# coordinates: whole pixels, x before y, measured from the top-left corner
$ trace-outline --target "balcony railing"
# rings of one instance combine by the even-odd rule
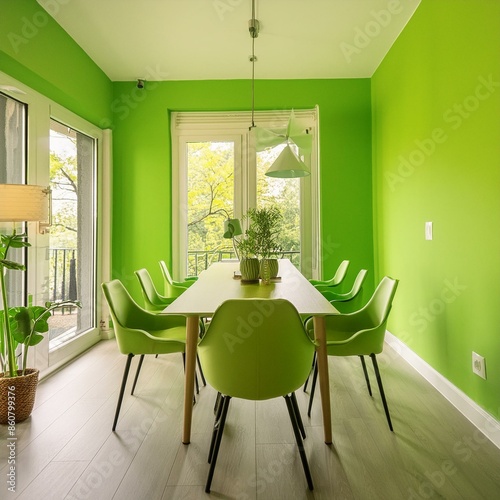
[[[77,300],[77,253],[76,249],[60,248],[49,248],[50,268],[50,301]]]
[[[232,259],[236,258],[235,252],[231,248],[226,250],[207,251],[199,250],[188,251],[188,275],[197,276],[202,271],[208,268],[212,263],[226,259]],[[285,251],[280,254],[280,258],[287,258],[298,268],[300,268],[300,251]]]

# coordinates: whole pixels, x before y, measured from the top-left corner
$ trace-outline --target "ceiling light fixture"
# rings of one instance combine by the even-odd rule
[[[266,172],[265,175],[272,177],[283,178],[289,178],[304,177],[310,175],[309,167],[301,160],[291,147],[292,143],[305,150],[310,150],[312,143],[312,136],[308,134],[308,130],[300,127],[300,123],[296,120],[292,109],[285,134],[278,134],[273,131],[256,127],[254,119],[255,117],[255,63],[258,59],[255,55],[255,40],[258,36],[260,31],[260,23],[255,16],[255,0],[252,0],[252,19],[249,20],[249,32],[252,39],[252,54],[249,59],[252,64],[252,81],[251,85],[252,101],[251,126],[249,127],[250,133],[254,133],[256,151],[262,151],[269,147],[274,147],[285,142],[285,147],[277,158]]]

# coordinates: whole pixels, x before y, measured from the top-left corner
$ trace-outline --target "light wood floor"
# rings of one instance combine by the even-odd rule
[[[330,358],[334,445],[324,445],[319,397],[315,397],[312,419],[306,417],[307,395],[301,389],[297,394],[307,431],[306,450],[315,486],[314,492],[308,491],[283,399],[256,403],[239,400],[232,400],[210,496],[203,492],[208,469],[207,456],[213,419],[214,389],[202,387],[194,412],[192,441],[190,445],[181,445],[183,379],[181,355],[171,355],[146,358],[135,396],[126,395],[116,433],[110,432],[125,359],[112,340],[102,342],[39,385],[35,409],[30,419],[17,425],[16,472],[16,493],[7,491],[7,427],[0,425],[0,498],[32,500],[73,499],[209,499],[335,499],[500,499],[500,451],[487,440],[421,377],[388,347],[379,359],[395,431],[389,432],[377,388],[372,399],[368,394],[358,358]]]

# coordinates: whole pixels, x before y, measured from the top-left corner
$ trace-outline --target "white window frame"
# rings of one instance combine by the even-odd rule
[[[251,165],[255,165],[255,148],[251,143],[252,137],[249,133],[251,118],[251,112],[171,112],[172,159],[172,261],[174,278],[179,280],[185,277],[187,270],[185,257],[187,250],[187,169],[186,146],[187,142],[235,141],[235,215],[238,219],[248,208],[256,206],[256,176],[249,176]],[[320,252],[321,230],[320,211],[319,163],[319,110],[317,106],[312,110],[294,110],[295,116],[306,122],[313,139],[312,153],[303,159],[311,170],[311,175],[301,179],[301,236],[301,268],[306,277],[317,278],[322,275]],[[285,129],[291,110],[283,111],[255,111],[255,124],[260,127],[281,130]],[[240,157],[236,158],[237,153],[241,153]]]
[[[28,105],[28,121],[27,184],[50,185],[50,119],[56,120],[95,139],[97,149],[96,153],[95,194],[96,240],[95,301],[94,308],[96,320],[96,326],[49,353],[49,340],[47,335],[39,345],[30,348],[29,363],[40,369],[40,376],[44,377],[103,338],[108,337],[106,328],[101,332],[100,328],[108,324],[108,313],[103,303],[99,283],[110,280],[111,237],[110,226],[111,202],[111,134],[101,129],[8,75],[0,72],[0,92]],[[35,304],[45,297],[43,287],[47,274],[47,251],[49,247],[49,236],[38,232],[38,223],[29,222],[27,226],[29,240],[31,244],[28,254],[27,294],[32,296]]]

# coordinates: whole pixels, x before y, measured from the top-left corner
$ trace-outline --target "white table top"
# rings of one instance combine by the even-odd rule
[[[319,316],[339,313],[309,282],[295,267],[288,259],[279,259],[279,275],[281,279],[268,284],[248,284],[233,278],[235,271],[239,271],[239,261],[225,261],[214,263],[205,271],[201,273],[196,283],[188,288],[184,293],[165,309],[165,313],[207,317],[212,316],[219,305],[228,299],[243,298],[282,298],[290,301],[296,308],[300,314],[307,314]]]

